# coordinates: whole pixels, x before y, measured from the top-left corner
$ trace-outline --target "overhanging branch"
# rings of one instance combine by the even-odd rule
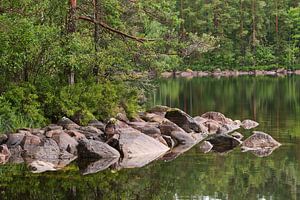
[[[123,32],[113,28],[107,25],[106,23],[97,21],[90,17],[84,16],[79,16],[78,19],[80,19],[94,23],[98,24],[102,27],[112,32],[120,35],[124,37],[129,38],[136,41],[141,42],[141,43],[151,41],[156,41],[153,39],[149,39],[136,37]]]

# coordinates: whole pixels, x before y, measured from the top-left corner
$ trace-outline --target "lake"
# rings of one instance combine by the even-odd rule
[[[170,162],[156,161],[142,168],[130,169],[123,169],[119,171],[109,170],[85,176],[81,176],[75,163],[57,172],[49,172],[41,174],[33,174],[27,171],[25,165],[5,165],[0,167],[0,199],[124,199],[145,200],[152,199],[157,200],[180,199],[185,200],[190,199],[213,200],[218,199],[241,200],[264,199],[293,200],[300,199],[300,76],[276,77],[263,77],[245,76],[232,78],[214,78],[208,77],[188,79],[165,79],[156,81],[158,89],[149,94],[149,106],[160,104],[180,108],[193,116],[200,115],[208,111],[218,111],[233,119],[252,119],[257,121],[261,124],[255,130],[264,131],[272,136],[283,145],[275,150],[270,156],[260,158],[249,152],[243,152],[238,148],[224,154],[210,152],[205,154],[200,151],[199,145]],[[252,132],[241,130],[239,131],[248,137]]]

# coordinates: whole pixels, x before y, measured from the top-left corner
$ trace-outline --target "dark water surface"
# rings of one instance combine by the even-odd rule
[[[151,105],[161,104],[173,107],[178,107],[195,116],[211,110],[222,112],[228,117],[234,119],[243,119],[250,118],[258,121],[261,125],[255,130],[260,130],[270,134],[283,145],[277,149],[268,157],[260,158],[249,152],[244,153],[238,148],[226,154],[209,153],[205,154],[201,153],[198,146],[192,149],[171,162],[157,161],[140,169],[124,169],[120,171],[107,170],[96,174],[81,176],[75,163],[61,171],[39,174],[30,174],[24,165],[8,165],[0,167],[0,199],[134,199],[139,200],[196,199],[206,200],[210,199],[249,200],[255,199],[282,200],[293,200],[300,199],[300,76],[282,77],[261,77],[213,78],[173,79],[158,81],[159,89],[152,94]],[[240,130],[244,135],[249,136],[252,132]]]

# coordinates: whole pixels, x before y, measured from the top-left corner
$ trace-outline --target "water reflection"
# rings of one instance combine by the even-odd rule
[[[210,199],[249,200],[255,199],[290,200],[300,199],[300,96],[298,89],[300,85],[300,77],[293,76],[286,78],[264,77],[248,77],[211,79],[207,78],[199,78],[188,80],[164,80],[159,83],[160,87],[158,91],[152,95],[152,104],[162,104],[181,108],[193,115],[197,115],[212,110],[219,111],[233,119],[244,119],[249,118],[257,120],[261,125],[255,129],[268,133],[283,145],[269,156],[261,158],[249,152],[242,152],[237,147],[227,154],[207,153],[202,153],[198,145],[191,149],[170,162],[158,161],[141,168],[125,169],[118,171],[107,169],[98,173],[85,176],[80,175],[78,166],[74,164],[56,173],[30,174],[23,165],[9,165],[0,167],[0,199],[103,199],[107,200],[124,199],[144,200],[201,199]],[[247,137],[252,133],[249,131],[241,131]]]

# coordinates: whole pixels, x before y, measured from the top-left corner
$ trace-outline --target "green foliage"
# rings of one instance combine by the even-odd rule
[[[31,85],[24,85],[22,86],[11,86],[8,91],[3,94],[0,98],[0,106],[1,104],[0,113],[0,131],[12,131],[18,128],[27,127],[34,127],[44,125],[47,121],[45,117],[41,108],[41,104],[38,100],[38,96],[37,96],[35,88]]]

